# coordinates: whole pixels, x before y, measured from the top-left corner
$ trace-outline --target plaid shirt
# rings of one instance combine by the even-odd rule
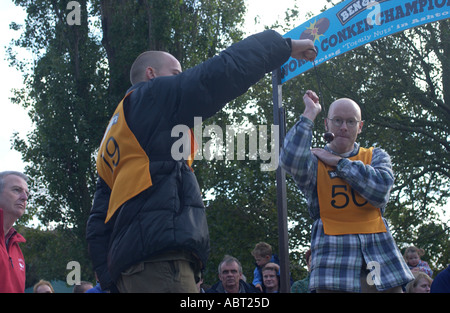
[[[292,175],[297,185],[308,201],[309,214],[313,220],[311,247],[312,253],[310,290],[322,289],[355,292],[361,292],[360,280],[362,271],[369,267],[367,278],[369,284],[375,284],[378,290],[385,290],[408,283],[413,277],[400,252],[389,230],[386,220],[383,217],[387,232],[371,234],[355,234],[335,236],[325,235],[320,217],[319,201],[317,193],[317,178],[318,158],[310,152],[312,137],[313,121],[301,116],[300,121],[287,133],[280,157],[280,164],[286,171]],[[344,179],[349,185],[374,206],[380,208],[382,215],[389,198],[394,179],[390,158],[386,152],[378,148],[373,149],[372,161],[370,165],[366,165],[359,161],[351,161],[346,158],[356,155],[359,150],[359,145],[355,143],[354,149],[346,155],[341,155],[344,159],[337,164],[337,172],[340,178]],[[327,145],[324,149],[333,153]]]

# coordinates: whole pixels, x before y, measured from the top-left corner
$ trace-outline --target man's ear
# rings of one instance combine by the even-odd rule
[[[326,117],[324,120],[325,131],[328,132],[327,119]]]
[[[362,131],[363,126],[364,122],[365,121],[361,121],[359,124],[358,130],[358,134],[360,134]]]
[[[157,76],[155,71],[154,68],[150,67],[147,67],[146,70],[146,78],[149,80],[156,78]]]

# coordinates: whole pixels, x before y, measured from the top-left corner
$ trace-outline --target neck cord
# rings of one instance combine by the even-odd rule
[[[316,61],[314,60],[313,62],[314,70],[317,81],[319,96],[319,100],[323,107],[324,119],[328,118],[327,117],[325,105],[323,98],[322,90],[321,85],[320,78],[316,65]],[[325,140],[329,143],[334,140],[334,134],[330,132],[326,132],[324,135]],[[318,53],[317,50],[313,49],[317,56]]]
[[[319,100],[322,105],[325,117],[326,119],[326,112],[325,103],[324,103],[322,90],[319,73],[317,68],[316,65],[316,61],[314,60],[313,62],[314,70],[317,82],[319,95]]]

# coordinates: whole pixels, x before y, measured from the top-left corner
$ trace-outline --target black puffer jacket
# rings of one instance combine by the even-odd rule
[[[196,177],[184,161],[174,161],[171,156],[171,147],[179,138],[171,136],[172,127],[181,124],[193,127],[194,117],[200,117],[204,120],[217,112],[228,102],[244,93],[267,73],[282,65],[289,57],[291,52],[290,43],[274,31],[264,31],[233,45],[217,56],[176,76],[161,77],[133,86],[134,91],[124,103],[124,110],[127,123],[150,159],[150,171],[153,184],[150,188],[128,201],[119,209],[108,223],[104,223],[109,202],[110,190],[103,180],[99,178],[91,212],[87,225],[87,239],[90,253],[96,273],[103,288],[110,288],[123,270],[130,266],[167,250],[181,250],[192,252],[205,266],[209,252],[209,236],[204,206]]]

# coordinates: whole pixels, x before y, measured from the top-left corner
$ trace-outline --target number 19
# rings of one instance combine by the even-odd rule
[[[106,153],[109,158],[110,162],[106,159],[104,153],[102,153],[102,158],[113,173],[115,166],[116,168],[120,161],[120,151],[119,146],[117,142],[114,138],[115,137],[110,137],[106,143],[106,145],[105,149]],[[110,146],[110,142],[114,143],[113,144],[113,149],[111,152],[109,148]]]

